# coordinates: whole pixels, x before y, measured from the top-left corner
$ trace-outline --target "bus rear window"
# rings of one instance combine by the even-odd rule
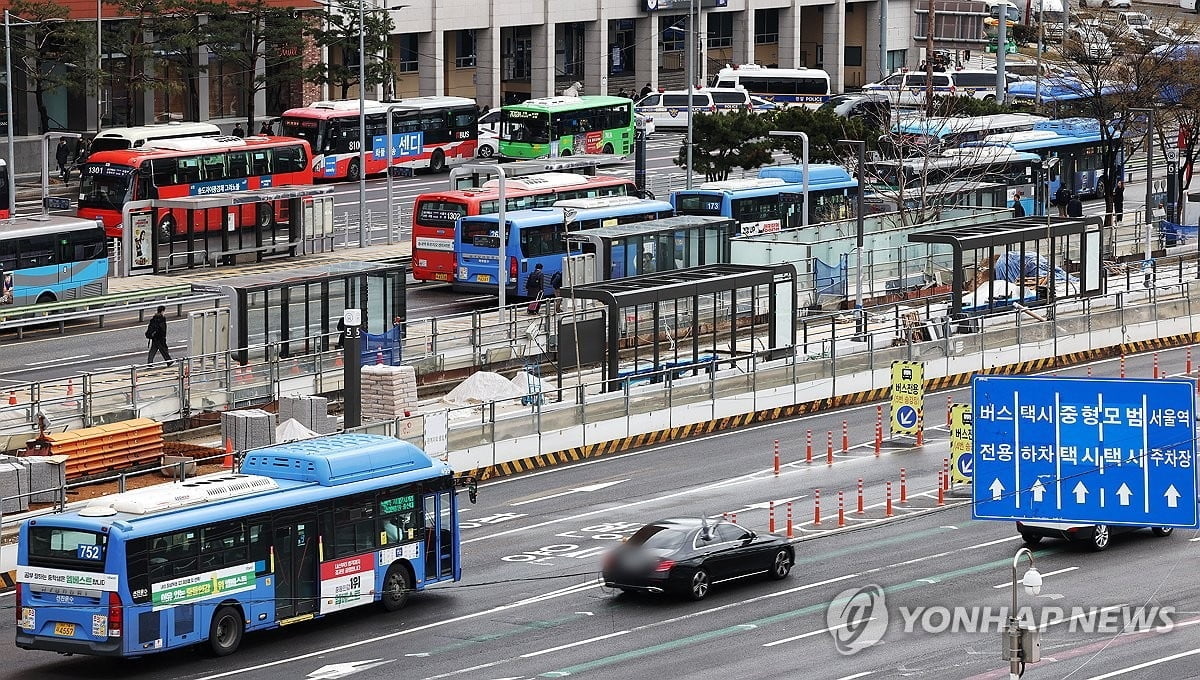
[[[713,194],[679,194],[677,198],[677,210],[680,214],[708,216],[721,216],[722,202],[722,196]]]
[[[461,224],[461,242],[465,245],[472,245],[483,248],[498,248],[500,241],[496,222],[464,220]]]
[[[99,533],[75,529],[44,526],[31,526],[28,533],[29,539],[28,550],[30,566],[66,568],[97,572],[103,571],[107,545],[107,535]]]
[[[419,203],[416,210],[416,222],[421,225],[432,226],[453,226],[459,217],[465,216],[467,212],[467,205],[458,202],[431,200],[424,200]]]

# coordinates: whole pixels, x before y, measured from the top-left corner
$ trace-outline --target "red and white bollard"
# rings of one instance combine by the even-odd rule
[[[899,501],[902,505],[907,502],[906,473],[905,468],[900,468],[900,494]]]
[[[948,491],[950,482],[950,474],[949,470],[950,462],[948,458],[943,458],[943,465],[942,475],[943,483],[943,489]]]
[[[1092,371],[1092,366],[1089,364],[1087,367],[1087,377],[1091,378],[1093,374]]]
[[[944,473],[939,472],[939,476],[937,492],[937,506],[944,506],[944,494],[943,481]]]
[[[946,424],[949,428],[952,424],[952,419],[951,415],[952,407],[952,397],[948,395],[946,399]]]
[[[890,480],[886,482],[886,493],[885,516],[888,517],[893,517],[892,492],[892,484]]]
[[[820,489],[814,489],[814,518],[813,525],[820,525],[821,521],[820,500]]]
[[[838,495],[838,527],[841,528],[845,526],[844,497],[844,492],[839,490]]]
[[[788,501],[786,509],[786,537],[790,539],[794,537],[793,525],[792,502]]]
[[[737,517],[736,513],[731,513],[730,518],[730,522],[734,524],[737,524]]]
[[[780,461],[780,443],[777,438],[774,442],[774,462],[773,460],[774,475],[777,476],[780,474],[781,459]]]
[[[848,453],[849,446],[848,429],[848,424],[847,420],[843,420],[842,427],[842,450],[843,454]]]
[[[1192,373],[1192,359],[1191,348],[1187,347],[1185,354],[1186,358],[1185,367],[1185,372],[1188,376]]]
[[[923,424],[918,425],[918,429],[916,433],[916,446],[920,447],[924,445]]]
[[[832,465],[834,461],[833,434],[830,430],[827,434],[827,465]]]
[[[772,499],[769,503],[769,532],[774,534],[775,530],[775,507],[774,502]]]
[[[1119,377],[1123,379],[1126,377],[1125,372],[1125,356],[1122,354],[1120,357],[1120,364]]]
[[[1159,353],[1154,351],[1153,356],[1153,379],[1160,379],[1159,360]]]
[[[813,455],[812,432],[813,431],[809,430],[806,433],[806,451],[805,462],[810,465],[813,461]]]
[[[863,479],[859,478],[857,485],[857,513],[861,515],[865,513],[864,500],[864,488]]]
[[[882,441],[882,429],[881,425],[877,424],[875,432],[874,449],[874,453],[877,458],[881,455]]]

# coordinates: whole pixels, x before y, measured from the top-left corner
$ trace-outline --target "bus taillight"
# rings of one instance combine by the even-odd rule
[[[517,258],[513,257],[509,257],[509,276],[511,280],[516,281],[518,278],[518,265]]]
[[[118,593],[114,592],[109,592],[108,620],[108,637],[121,637],[123,625],[123,607],[120,601]]]

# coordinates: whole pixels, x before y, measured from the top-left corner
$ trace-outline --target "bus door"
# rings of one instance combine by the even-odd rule
[[[448,490],[424,496],[424,510],[426,534],[425,557],[425,580],[437,580],[454,577],[456,570],[454,562],[453,536],[454,524],[452,520],[453,516],[452,493]]]
[[[276,617],[277,621],[317,612],[318,578],[318,542],[315,516],[306,514],[285,516],[276,519],[273,540],[274,554]]]

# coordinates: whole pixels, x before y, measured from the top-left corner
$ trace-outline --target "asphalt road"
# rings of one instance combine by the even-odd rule
[[[702,678],[1005,678],[998,619],[1011,596],[1011,562],[1020,542],[1011,523],[971,521],[969,506],[955,498],[939,509],[932,491],[948,445],[944,429],[931,431],[922,450],[897,440],[876,457],[873,450],[874,405],[739,430],[485,484],[478,503],[462,513],[464,581],[417,594],[399,614],[360,609],[292,628],[249,636],[236,656],[213,661],[194,650],[181,650],[136,662],[60,657],[42,652],[7,651],[0,678],[186,678],[191,680],[305,678],[324,666],[374,662],[355,678],[474,679],[580,677],[620,680],[637,677]],[[1082,616],[1045,626],[1042,662],[1028,667],[1028,678],[1187,678],[1200,676],[1200,587],[1193,574],[1200,534],[1179,531],[1165,539],[1141,532],[1116,539],[1107,553],[1094,554],[1050,540],[1034,552],[1045,583],[1039,598],[1020,593],[1017,602],[1047,615],[1054,608],[1111,608],[1112,614]],[[736,513],[739,524],[761,531],[768,527],[768,501],[794,501],[798,562],[789,579],[781,582],[754,579],[718,588],[701,604],[661,597],[617,595],[597,584],[600,555],[642,523],[662,516]],[[889,618],[880,642],[849,656],[839,653],[830,630],[847,622],[827,615],[831,602],[842,604],[845,590],[880,585],[887,603],[851,620]],[[1122,607],[1173,606],[1152,620],[1160,629],[1120,632]],[[940,607],[992,607],[987,629],[947,625]],[[907,470],[909,500],[890,521],[883,517],[883,486],[891,480],[896,491],[901,466]],[[828,465],[822,461],[824,432],[839,431],[843,418],[850,423],[851,450]],[[818,460],[803,462],[804,431],[818,432]],[[944,395],[927,399],[929,424],[944,423]],[[838,531],[833,498],[846,491],[848,528]],[[1151,358],[1143,355],[1127,361],[1128,375],[1149,375]],[[772,441],[782,441],[784,466],[777,478],[771,470]],[[1161,354],[1164,371],[1183,371],[1182,351]],[[822,525],[814,528],[812,498],[819,487],[824,500]],[[854,493],[860,477],[866,490],[866,514],[858,518]],[[13,616],[0,617],[0,639],[12,640]],[[1096,374],[1117,372],[1116,361],[1094,365]],[[1095,621],[1108,622],[1109,631],[1092,631]]]

